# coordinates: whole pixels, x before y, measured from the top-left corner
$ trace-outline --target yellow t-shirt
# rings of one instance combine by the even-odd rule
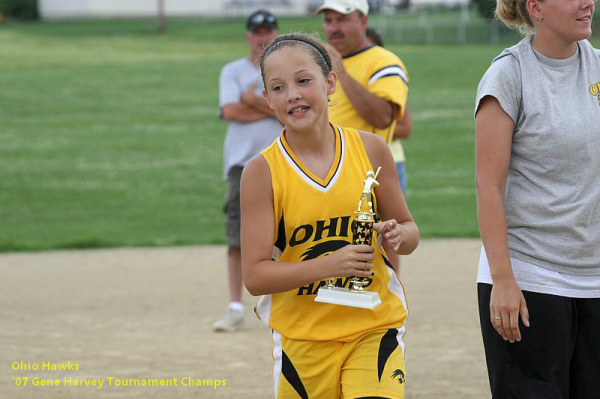
[[[405,162],[405,157],[402,144],[401,139],[397,139],[388,144],[390,145],[389,146],[393,156],[394,160],[396,163],[401,162]]]
[[[403,115],[407,99],[409,78],[403,63],[395,54],[379,46],[372,46],[343,58],[343,64],[348,74],[370,92],[391,102],[398,106],[398,112],[394,117],[395,121]],[[330,98],[329,116],[332,124],[353,128],[364,131],[376,133],[389,144],[392,140],[393,133],[396,122],[385,129],[378,129],[371,125],[358,114],[347,96],[342,85],[338,83],[336,91]]]
[[[273,243],[282,251],[279,261],[284,268],[286,262],[299,262],[327,255],[352,242],[351,224],[363,189],[366,172],[373,169],[358,133],[355,129],[335,127],[336,155],[330,171],[324,180],[313,175],[294,154],[285,139],[285,132],[269,147],[261,152],[271,171],[274,200],[275,232]],[[401,327],[407,315],[403,288],[391,266],[386,265],[385,253],[377,244],[377,236],[374,232],[373,245],[375,249],[374,273],[371,283],[364,289],[379,292],[382,304],[373,309],[366,309],[315,302],[318,287],[326,285],[327,280],[317,281],[306,286],[286,292],[262,296],[256,310],[258,316],[271,328],[290,339],[322,341],[327,340],[351,341],[367,331]],[[337,279],[336,283],[348,287],[348,278]]]

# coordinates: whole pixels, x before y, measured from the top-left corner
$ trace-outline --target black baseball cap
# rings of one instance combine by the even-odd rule
[[[260,27],[265,27],[274,30],[278,28],[277,20],[273,14],[266,10],[258,10],[249,16],[246,26],[247,26],[247,31],[253,31]]]

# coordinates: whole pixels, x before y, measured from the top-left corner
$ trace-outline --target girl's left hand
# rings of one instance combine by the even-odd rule
[[[402,234],[402,230],[401,225],[397,223],[396,219],[392,219],[382,222],[374,223],[373,227],[376,232],[388,242],[394,252],[398,252],[403,240]]]

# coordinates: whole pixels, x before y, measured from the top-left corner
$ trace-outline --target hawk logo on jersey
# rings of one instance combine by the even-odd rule
[[[315,245],[306,250],[301,256],[303,261],[314,259],[322,256],[326,256],[350,244],[350,242],[343,240],[332,240],[324,242]],[[318,282],[309,284],[309,285],[298,288],[298,292],[297,295],[316,295],[319,289],[327,284],[327,281],[323,280]],[[335,286],[340,287],[347,287],[349,283],[350,277],[336,278]],[[372,282],[372,278],[368,278],[369,282],[363,287],[368,287]]]
[[[350,242],[342,240],[331,240],[316,245],[310,248],[301,255],[303,261],[314,259],[319,257],[322,255],[327,255],[350,244]]]
[[[401,369],[397,369],[393,372],[392,376],[392,380],[393,379],[397,377],[400,384],[403,384],[405,381],[405,377],[404,373]]]
[[[327,220],[317,220],[312,223],[299,225],[289,235],[289,239],[287,245],[291,248],[300,245],[311,245],[300,256],[303,261],[314,259],[328,255],[346,246],[351,244],[350,240],[342,240],[334,238],[349,237],[351,217],[349,216],[332,217]],[[323,280],[298,288],[297,295],[317,295],[318,289],[323,286],[327,285],[327,280]],[[335,286],[348,288],[350,277],[336,278]],[[369,286],[373,282],[372,275],[363,289]]]

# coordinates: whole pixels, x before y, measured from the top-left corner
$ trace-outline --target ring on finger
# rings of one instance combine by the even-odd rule
[[[495,316],[494,319],[497,320],[502,320],[502,317],[500,316]]]

